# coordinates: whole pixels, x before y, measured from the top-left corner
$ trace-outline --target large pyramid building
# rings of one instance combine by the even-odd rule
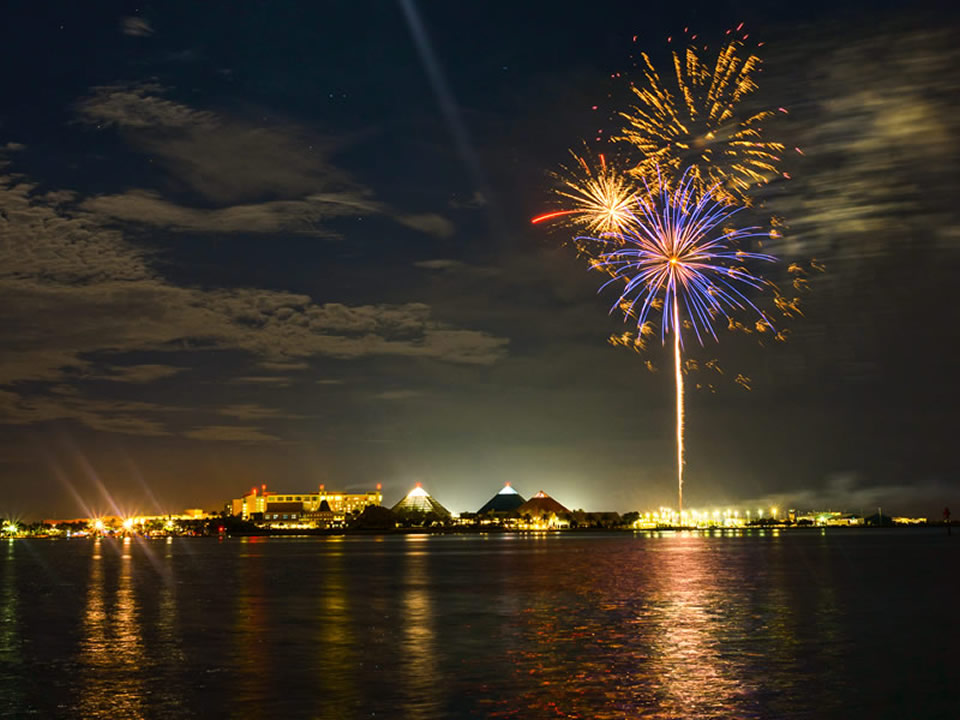
[[[517,508],[517,513],[522,516],[529,516],[536,519],[545,516],[560,517],[571,512],[554,499],[541,490],[529,500]]]
[[[524,504],[525,500],[519,493],[510,486],[510,483],[506,483],[504,487],[485,504],[479,509],[478,514],[497,513],[508,513],[516,510]]]
[[[412,511],[428,513],[433,512],[443,517],[450,517],[451,513],[447,509],[424,490],[419,482],[415,487],[391,509],[395,512],[408,512]]]

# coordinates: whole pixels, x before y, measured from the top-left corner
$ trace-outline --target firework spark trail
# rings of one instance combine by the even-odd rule
[[[697,190],[703,194],[708,187],[717,199],[727,203],[747,203],[747,190],[776,176],[783,144],[764,140],[761,123],[775,115],[773,110],[762,110],[740,120],[737,111],[743,99],[758,88],[752,75],[760,69],[761,61],[757,55],[740,56],[742,41],[734,40],[720,50],[713,68],[705,63],[695,47],[688,47],[683,55],[672,52],[675,88],[668,89],[647,54],[642,54],[645,84],[630,86],[638,102],[627,112],[619,113],[625,124],[620,135],[611,139],[627,143],[640,152],[642,158],[631,173],[652,185],[655,180],[669,184],[684,169],[691,173]]]
[[[673,333],[676,393],[678,504],[682,510],[684,450],[684,423],[682,346],[684,321],[688,324],[701,346],[708,335],[718,341],[715,325],[721,317],[731,324],[734,313],[749,311],[758,315],[757,325],[773,328],[768,318],[744,293],[750,290],[762,290],[767,281],[750,271],[745,262],[776,262],[772,255],[745,251],[738,247],[742,241],[770,235],[756,226],[733,230],[725,227],[742,208],[732,207],[713,199],[711,187],[701,194],[696,188],[693,174],[687,171],[672,192],[661,182],[659,196],[649,193],[635,201],[639,212],[631,214],[624,232],[605,234],[598,238],[580,237],[578,243],[599,243],[602,249],[591,263],[593,269],[604,271],[611,276],[601,289],[619,281],[624,285],[610,312],[620,308],[626,318],[635,319],[639,333],[643,335],[654,312],[661,311],[661,342],[665,343],[667,334]]]
[[[683,476],[684,454],[684,390],[683,375],[681,363],[681,336],[678,329],[674,334],[675,383],[676,387],[676,431],[677,453],[678,491],[678,512],[682,517],[683,505]],[[679,328],[679,306],[676,296],[673,303],[673,320],[675,328]]]

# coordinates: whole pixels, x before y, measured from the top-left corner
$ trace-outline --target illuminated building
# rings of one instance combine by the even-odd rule
[[[509,513],[516,510],[526,502],[524,498],[515,490],[510,485],[510,483],[506,483],[504,487],[478,510],[478,515],[503,513]]]
[[[859,516],[849,514],[845,514],[839,511],[813,511],[796,515],[796,524],[822,526],[858,526],[863,524],[863,518]]]
[[[452,515],[447,509],[422,488],[421,484],[417,483],[415,487],[402,499],[392,508],[392,512],[418,512],[429,513],[433,512],[442,517],[448,518]]]
[[[232,500],[230,504],[231,513],[246,520],[257,514],[265,520],[298,520],[321,511],[321,506],[325,503],[330,512],[342,517],[358,512],[370,505],[381,505],[382,501],[381,487],[378,483],[375,491],[364,493],[327,492],[321,484],[319,492],[307,493],[276,493],[267,491],[265,486],[261,486],[260,492],[255,488],[241,498]]]
[[[567,508],[541,490],[529,500],[518,507],[516,511],[519,516],[526,519],[528,524],[535,527],[551,528],[564,527],[569,524],[567,519],[571,512]]]
[[[231,505],[232,515],[241,517],[245,520],[249,519],[251,515],[258,514],[262,514],[266,508],[266,494],[265,489],[263,494],[258,494],[257,488],[253,487],[249,493],[238,499],[232,500]]]

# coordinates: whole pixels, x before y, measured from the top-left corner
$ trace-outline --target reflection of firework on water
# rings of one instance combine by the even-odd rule
[[[569,225],[582,228],[593,234],[621,232],[631,213],[636,186],[630,179],[607,163],[604,155],[600,153],[596,167],[592,168],[585,158],[571,151],[574,162],[570,167],[563,166],[555,175],[560,185],[553,193],[566,209],[540,215],[532,220],[534,224],[549,220],[560,220]]]
[[[761,124],[775,113],[769,110],[760,111],[741,119],[737,112],[742,99],[758,88],[753,78],[762,61],[754,54],[741,58],[742,42],[734,40],[722,48],[713,67],[708,66],[695,47],[688,47],[683,55],[673,52],[675,88],[668,89],[646,54],[642,54],[646,84],[630,86],[639,102],[627,112],[619,113],[625,122],[621,135],[612,139],[627,142],[642,154],[642,159],[631,172],[642,179],[657,193],[659,178],[669,186],[673,178],[688,170],[695,189],[701,194],[709,189],[718,200],[729,203],[746,203],[746,191],[776,174],[783,144],[764,141]]]
[[[695,176],[688,170],[672,191],[661,185],[660,195],[648,193],[636,201],[637,212],[631,215],[625,231],[594,238],[578,238],[581,243],[597,243],[600,247],[590,266],[612,276],[601,288],[622,282],[621,292],[611,310],[619,308],[626,317],[636,322],[639,338],[650,334],[651,315],[660,313],[660,340],[665,343],[667,334],[673,334],[678,484],[678,507],[682,510],[684,447],[684,366],[682,360],[682,330],[691,330],[701,345],[707,336],[717,339],[715,326],[720,318],[725,318],[728,325],[735,322],[734,315],[745,311],[756,315],[755,326],[773,329],[767,317],[747,296],[748,292],[761,290],[768,283],[745,266],[747,262],[776,262],[774,256],[742,250],[739,245],[743,240],[770,235],[756,227],[732,229],[725,226],[741,208],[725,205],[711,198],[712,187],[701,193],[697,188]],[[741,380],[737,381],[749,388],[748,379]]]

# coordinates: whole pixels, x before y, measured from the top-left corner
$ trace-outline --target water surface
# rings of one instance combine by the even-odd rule
[[[840,529],[732,534],[632,534],[496,535],[134,540],[11,541],[0,548],[0,716],[54,718],[721,718],[960,717],[957,596],[960,539],[933,531],[857,531]]]

